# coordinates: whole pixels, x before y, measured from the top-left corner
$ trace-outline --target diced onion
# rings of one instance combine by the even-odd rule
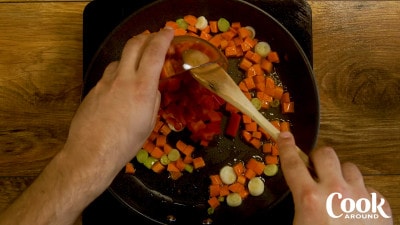
[[[200,18],[199,16],[195,25],[196,28],[200,30],[201,30],[205,29],[208,25],[208,21],[207,20],[204,16],[200,16]]]
[[[255,49],[254,49],[256,53],[260,55],[262,57],[266,57],[271,51],[271,49],[270,45],[266,42],[258,42],[255,47]]]
[[[242,200],[241,196],[237,193],[231,193],[226,197],[226,201],[228,205],[228,206],[235,207],[240,206],[242,204]]]
[[[254,177],[248,182],[248,186],[249,192],[252,196],[260,196],[264,191],[264,184],[263,180],[259,177]]]
[[[224,166],[220,171],[220,176],[223,183],[228,185],[232,184],[236,181],[237,177],[237,176],[234,170],[231,166]]]

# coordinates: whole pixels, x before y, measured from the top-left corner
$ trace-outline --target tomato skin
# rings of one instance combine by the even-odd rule
[[[235,137],[239,130],[239,128],[241,120],[241,116],[237,113],[231,113],[227,126],[225,132],[225,134],[231,137]]]

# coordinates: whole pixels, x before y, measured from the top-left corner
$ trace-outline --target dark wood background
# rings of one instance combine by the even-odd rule
[[[342,161],[351,161],[357,164],[365,177],[366,184],[375,188],[386,196],[392,207],[395,224],[400,224],[400,48],[400,1],[324,1],[308,1],[312,9],[313,17],[313,54],[315,74],[321,101],[321,120],[320,131],[317,146],[328,145],[335,147]],[[61,149],[66,138],[71,119],[80,102],[82,83],[82,19],[83,9],[90,1],[86,0],[76,1],[0,0],[0,211],[7,207],[35,178],[54,155]]]

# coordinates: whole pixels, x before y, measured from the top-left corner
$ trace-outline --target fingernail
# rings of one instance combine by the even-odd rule
[[[286,139],[292,138],[292,134],[289,132],[281,132],[280,135],[281,138]]]

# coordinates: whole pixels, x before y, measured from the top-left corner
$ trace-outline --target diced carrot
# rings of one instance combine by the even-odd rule
[[[184,150],[187,146],[188,145],[181,140],[178,140],[176,144],[176,148],[182,152],[184,151]]]
[[[248,162],[246,163],[246,167],[249,171],[249,169],[254,171],[257,175],[261,175],[263,173],[265,166],[265,164],[263,162],[259,161],[254,158],[250,158]]]
[[[163,148],[164,153],[167,154],[173,149],[173,147],[167,143],[167,144],[164,145]]]
[[[225,55],[228,57],[236,57],[238,54],[237,47],[235,46],[228,46],[230,47],[226,47],[225,50]]]
[[[261,62],[261,68],[268,73],[272,73],[273,69],[273,65],[270,61],[266,59],[262,59]]]
[[[275,87],[275,82],[272,77],[268,76],[266,78],[266,88],[269,88],[274,89]]]
[[[176,167],[180,170],[178,171],[183,171],[185,168],[186,164],[184,163],[182,158],[179,158],[179,159],[175,161],[175,163]]]
[[[156,139],[159,135],[159,134],[153,131],[149,136],[147,139],[147,140],[152,142],[156,140]]]
[[[284,114],[289,113],[293,113],[294,111],[294,102],[292,102],[286,103],[288,102],[283,102],[281,105],[282,109],[282,113]]]
[[[198,158],[193,158],[193,165],[194,169],[196,169],[204,167],[206,165],[204,159],[201,157],[196,157]]]
[[[263,135],[267,140],[271,139],[271,138],[270,134],[263,129],[264,128],[259,127],[258,129]]]
[[[253,78],[256,88],[257,91],[264,92],[265,88],[265,77],[262,75],[257,75],[253,77]],[[260,64],[255,64],[258,65]]]
[[[153,129],[153,131],[157,133],[158,131],[159,133],[159,131],[164,124],[165,123],[158,118],[155,125]]]
[[[209,38],[209,42],[215,46],[215,47],[219,48],[221,45],[221,43],[223,39],[221,35],[217,35],[213,36],[210,40]]]
[[[224,197],[225,196],[229,195],[230,193],[228,185],[224,185],[220,187],[220,196]]]
[[[147,152],[151,153],[155,147],[155,144],[153,142],[147,141],[146,141],[143,146],[143,150],[144,148]]]
[[[182,18],[190,25],[193,26],[195,26],[195,25],[197,22],[197,17],[196,17],[192,15],[187,15]]]
[[[243,80],[245,83],[248,89],[248,90],[252,90],[256,87],[253,79],[251,78],[253,77],[248,77]]]
[[[249,132],[244,130],[242,131],[242,135],[243,139],[247,142],[251,142],[250,141],[252,137],[252,134]]]
[[[290,102],[290,96],[289,91],[288,93],[287,91],[283,93],[281,98],[281,102],[285,102],[288,103]]]
[[[156,139],[156,146],[159,147],[163,147],[167,142],[167,136],[163,135],[158,135]]]
[[[177,36],[182,36],[187,34],[187,31],[185,29],[181,28],[178,28],[174,30],[174,35]]]
[[[212,35],[204,31],[203,30],[200,34],[200,38],[201,38],[208,41],[209,40],[212,38]]]
[[[167,124],[165,124],[161,127],[160,132],[161,133],[166,136],[172,131]]]
[[[240,86],[238,87],[242,90],[241,91],[245,92],[249,92],[249,91],[246,85],[243,81],[241,81],[238,86]]]
[[[257,124],[256,122],[252,122],[248,124],[245,124],[245,130],[251,132],[257,131]]]
[[[209,206],[214,209],[218,207],[220,204],[219,200],[217,200],[219,199],[215,197],[211,197],[208,201]]]
[[[276,156],[280,155],[279,154],[279,150],[277,145],[273,145],[271,148],[271,155]]]
[[[239,36],[243,39],[244,39],[251,36],[252,34],[250,30],[244,27],[242,27],[238,29]]]
[[[241,162],[236,163],[234,166],[233,164],[233,168],[237,176],[243,175],[245,171],[245,168],[243,163]]]
[[[252,62],[248,59],[247,58],[243,58],[239,64],[239,67],[244,70],[246,71],[252,66]]]
[[[247,180],[248,179],[244,176],[244,172],[243,175],[239,175],[237,178],[237,182],[242,184],[245,185]]]
[[[228,189],[232,192],[236,193],[240,193],[241,191],[245,190],[245,188],[243,184],[236,182],[228,186]]]
[[[229,41],[233,40],[233,39],[236,35],[236,33],[234,31],[230,30],[225,32],[224,32],[221,34],[224,39]]]
[[[221,45],[220,46],[221,50],[225,50],[226,48],[227,46],[228,48],[228,43],[230,43],[226,40],[225,39],[221,40]]]
[[[180,172],[180,171],[175,164],[176,163],[169,163],[167,166],[167,171],[172,172]]]
[[[243,40],[239,37],[235,37],[233,40],[235,44],[235,46],[240,46],[243,42]]]
[[[243,122],[244,124],[248,124],[252,122],[253,122],[250,116],[249,116],[245,114],[242,115]]]
[[[256,131],[252,133],[252,137],[254,138],[261,139],[262,137],[262,133],[258,131]]]
[[[238,193],[242,199],[244,199],[249,195],[249,191],[245,189],[243,190],[242,191]]]
[[[269,143],[264,143],[263,146],[263,153],[271,153],[272,149],[272,143],[268,142]]]
[[[194,146],[190,145],[186,145],[186,146],[181,152],[187,156],[192,156],[190,155],[194,152],[195,148]]]
[[[136,170],[135,169],[133,163],[129,162],[128,162],[125,167],[125,173],[130,174],[134,174]]]
[[[280,125],[280,130],[281,132],[290,131],[290,123],[287,121],[282,121]]]
[[[241,28],[241,23],[239,22],[232,22],[231,24],[231,28],[233,28],[237,30]]]
[[[267,155],[265,158],[266,165],[267,164],[278,164],[279,160],[278,161],[278,156]]]
[[[270,62],[275,63],[279,63],[280,61],[278,54],[276,51],[271,51],[267,56],[267,58]]]
[[[209,25],[208,25],[201,31],[209,34],[210,34],[211,29]]]
[[[151,156],[157,159],[159,159],[165,154],[163,150],[161,148],[157,147],[155,147],[150,153]]]
[[[256,173],[251,169],[246,169],[245,175],[244,176],[248,179],[250,180],[251,179],[255,177],[256,175]]]
[[[259,54],[256,53],[252,54],[252,55],[250,59],[250,61],[251,61],[256,64],[260,64],[261,62],[261,56]]]
[[[267,100],[267,99],[261,99],[261,108],[264,109],[269,109],[270,105],[270,102],[272,102]]]
[[[276,86],[275,88],[273,97],[278,100],[280,100],[282,97],[284,91],[282,87],[280,86]]]
[[[151,168],[155,173],[160,173],[165,170],[165,166],[161,164],[162,163],[158,161],[156,162],[155,162]]]
[[[193,163],[193,159],[192,156],[188,155],[186,155],[183,160],[184,163],[188,164],[192,164]]]
[[[183,174],[182,172],[178,171],[169,171],[170,175],[170,178],[173,180],[178,180]]]
[[[165,25],[167,27],[173,28],[174,29],[178,29],[179,28],[178,24],[174,21],[167,21]]]
[[[211,184],[218,185],[222,185],[223,183],[219,175],[217,174],[213,174],[215,175],[211,175],[209,176],[211,181]]]
[[[251,66],[251,67],[247,69],[246,73],[246,77],[253,77],[257,75],[257,72],[253,66]]]
[[[279,130],[280,130],[280,122],[277,120],[271,120],[270,123]]]
[[[193,36],[198,36],[194,34],[197,33],[198,30],[197,29],[194,25],[189,25],[187,29],[187,30],[191,32]]]
[[[260,148],[262,144],[260,140],[261,139],[256,138],[252,138],[250,141],[250,143],[254,148],[258,149]]]
[[[209,24],[211,33],[218,33],[219,29],[218,31],[218,24],[217,26],[218,22],[216,21],[209,21]]]
[[[209,196],[211,197],[215,197],[219,196],[220,192],[220,185],[211,184],[209,187]]]
[[[252,48],[254,48],[257,43],[257,40],[255,39],[250,38],[252,37],[249,37],[245,38],[243,43],[245,43],[251,47]]]

